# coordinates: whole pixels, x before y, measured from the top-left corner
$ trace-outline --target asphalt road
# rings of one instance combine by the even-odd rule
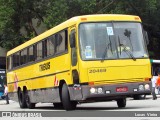
[[[115,101],[103,102],[86,103],[80,104],[77,105],[77,109],[74,111],[83,111],[85,110],[90,111],[94,110],[103,111],[160,111],[160,95],[158,95],[158,99],[156,100],[152,100],[152,96],[150,95],[149,95],[143,100],[134,100],[131,98],[127,98],[127,103],[125,108],[121,108],[121,109],[117,107],[117,103]],[[13,102],[15,101],[10,100],[10,104],[8,105],[4,104],[7,102],[4,100],[0,100],[0,111],[34,111],[66,111],[62,109],[55,109],[52,103],[40,103],[36,104],[36,108],[34,109],[21,109],[18,102]]]
[[[83,115],[82,113],[86,113],[84,115],[88,114],[88,117],[92,117],[91,115],[96,114],[98,115],[100,112],[104,112],[107,114],[111,114],[107,112],[112,112],[113,118],[112,116],[111,119],[112,120],[124,120],[123,116],[118,118],[116,115],[113,114],[120,112],[119,111],[123,114],[127,112],[134,112],[139,114],[139,112],[141,113],[149,111],[150,112],[154,113],[155,111],[160,111],[160,99],[160,95],[159,95],[157,100],[152,100],[152,96],[150,95],[149,95],[143,100],[134,100],[131,98],[127,98],[127,104],[125,108],[121,109],[117,107],[117,103],[115,101],[105,102],[88,103],[80,104],[77,105],[77,109],[76,110],[71,112],[71,113],[68,112],[66,113],[66,111],[62,109],[55,109],[52,103],[40,103],[36,104],[36,108],[34,109],[21,109],[18,102],[13,102],[15,101],[10,100],[10,104],[8,105],[5,104],[6,101],[4,100],[0,100],[0,111],[9,111],[28,112],[36,111],[37,112],[46,111],[46,113],[50,112],[52,115],[52,113],[55,114],[61,113],[62,115],[62,116],[66,114],[80,114],[79,113]],[[152,116],[154,117],[143,116],[139,118],[139,116],[133,115],[133,117],[129,117],[127,120],[159,120],[160,118],[160,117]],[[66,115],[65,119],[63,116],[62,119],[65,120],[73,120],[68,117],[68,119]],[[89,119],[84,117],[83,118],[77,120],[90,120],[92,119],[91,118]],[[99,117],[94,117],[92,120],[99,120]],[[60,120],[59,116],[58,118],[57,116],[56,120]],[[158,116],[160,116],[160,112],[158,114]],[[102,120],[105,118],[103,117],[102,117]],[[39,117],[37,120],[40,120]],[[117,118],[112,119],[115,117]],[[125,119],[126,120],[127,116]],[[47,118],[50,119],[52,118]],[[78,119],[73,119],[76,120]],[[33,119],[35,120],[37,119]],[[90,114],[91,113],[93,114]]]

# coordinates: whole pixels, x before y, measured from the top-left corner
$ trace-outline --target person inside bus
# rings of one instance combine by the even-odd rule
[[[10,104],[9,103],[8,90],[8,88],[6,84],[4,84],[5,90],[4,88],[4,93],[6,100],[6,104]]]
[[[128,53],[128,51],[132,51],[131,50],[127,41],[128,40],[124,40],[120,42],[119,43],[117,48],[119,55],[119,57],[122,58],[129,58],[130,57]]]

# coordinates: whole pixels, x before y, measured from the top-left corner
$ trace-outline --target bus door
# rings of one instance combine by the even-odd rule
[[[77,47],[77,41],[76,37],[77,39],[76,34],[77,34],[76,31],[75,27],[71,27],[69,30],[69,37],[71,52],[71,70],[72,78],[71,78],[73,82],[73,95],[75,100],[81,100],[82,98],[82,90],[80,85],[79,72],[78,61],[77,50],[78,52]]]

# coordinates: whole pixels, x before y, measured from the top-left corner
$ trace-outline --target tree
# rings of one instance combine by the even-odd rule
[[[45,17],[45,23],[49,29],[50,28],[51,28],[70,18],[75,16],[89,14],[93,14],[94,12],[95,7],[96,9],[96,0],[53,0],[49,3],[48,7]]]
[[[37,25],[38,26],[44,21],[43,18],[43,17],[45,13],[45,9],[47,8],[48,2],[47,0],[36,0],[32,1],[28,0],[0,0],[1,4],[0,5],[0,15],[2,16],[0,20],[0,42],[2,47],[9,49],[16,47],[18,45],[23,43],[33,37],[37,36],[38,34],[34,26],[33,25],[33,20],[36,19],[38,20]],[[22,30],[23,32],[24,30],[26,34],[23,34]]]

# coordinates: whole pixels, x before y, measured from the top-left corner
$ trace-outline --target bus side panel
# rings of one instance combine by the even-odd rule
[[[20,87],[23,92],[23,88],[25,85],[29,93],[32,102],[52,102],[54,101],[59,102],[60,100],[58,84],[54,84],[57,79],[60,83],[60,80],[65,80],[68,85],[72,83],[71,79],[70,70],[70,66],[68,63],[70,62],[70,58],[69,54],[64,54],[64,55],[56,57],[55,58],[40,62],[36,64],[25,67],[22,68],[8,73],[8,78],[9,92],[17,94],[17,89],[15,88],[15,84],[17,84],[17,88]],[[50,68],[46,70],[42,70],[41,71],[40,66],[46,63],[50,63]],[[15,100],[15,95],[10,94],[13,99]],[[17,83],[16,81],[17,78]]]

